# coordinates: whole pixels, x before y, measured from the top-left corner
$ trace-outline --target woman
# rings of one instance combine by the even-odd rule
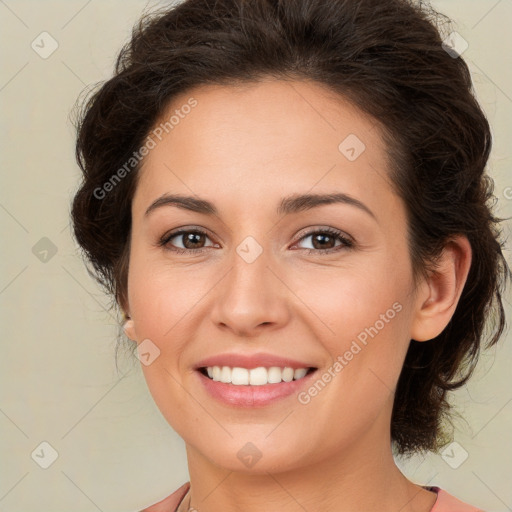
[[[469,70],[454,48],[444,45],[430,10],[403,0],[190,0],[143,19],[118,57],[115,74],[86,103],[78,124],[77,157],[85,176],[71,209],[75,233],[98,278],[115,299],[124,316],[124,333],[134,342],[150,392],[164,417],[186,443],[190,482],[145,511],[335,511],[468,512],[477,510],[439,488],[411,483],[396,466],[393,456],[438,449],[449,441],[447,392],[464,384],[475,366],[487,319],[494,318],[486,345],[496,344],[504,328],[502,289],[510,272],[503,257],[497,220],[491,212],[492,184],[484,171],[491,147],[490,126],[472,94]]]

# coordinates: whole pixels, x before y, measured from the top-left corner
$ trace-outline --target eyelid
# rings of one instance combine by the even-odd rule
[[[355,243],[354,239],[347,233],[339,229],[328,226],[311,226],[306,228],[305,228],[297,235],[295,243],[296,243],[309,236],[319,233],[328,233],[334,236],[338,236],[345,239],[350,242]]]

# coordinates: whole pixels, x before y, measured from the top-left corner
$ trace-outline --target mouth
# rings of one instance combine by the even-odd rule
[[[300,392],[311,385],[312,380],[319,369],[315,367],[300,368],[282,367],[259,367],[250,369],[240,367],[214,366],[197,368],[195,373],[199,378],[199,383],[209,396],[225,406],[240,408],[260,408],[270,406],[287,398],[297,400]]]

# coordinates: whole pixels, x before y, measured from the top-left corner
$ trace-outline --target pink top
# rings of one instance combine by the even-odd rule
[[[438,496],[436,501],[430,512],[483,512],[482,510],[461,501],[438,487],[424,487],[430,491],[436,492]],[[141,511],[142,512],[176,512],[177,508],[187,492],[190,486],[190,482],[187,482],[165,499]]]

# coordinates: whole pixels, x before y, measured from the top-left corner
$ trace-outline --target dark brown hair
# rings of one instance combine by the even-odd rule
[[[435,340],[420,343],[411,340],[396,391],[390,433],[398,454],[437,449],[447,441],[444,428],[450,408],[446,393],[463,385],[473,372],[484,337],[489,347],[497,342],[506,324],[501,297],[510,271],[503,256],[497,217],[492,216],[493,182],[484,172],[491,148],[490,128],[482,110],[474,97],[469,69],[463,59],[446,51],[440,31],[450,20],[421,2],[399,0],[189,0],[143,16],[117,58],[114,76],[84,101],[77,120],[76,156],[84,177],[72,203],[72,216],[75,236],[92,266],[92,272],[121,308],[125,307],[131,218],[131,202],[136,185],[138,164],[127,170],[126,163],[141,146],[171,100],[178,94],[204,84],[234,85],[269,78],[285,80],[313,80],[346,98],[377,121],[387,145],[391,182],[405,204],[408,217],[408,237],[415,278],[435,270],[436,258],[450,238],[461,233],[470,239],[473,257],[469,275],[456,311],[445,330]],[[126,172],[117,174],[118,180],[112,181],[116,171],[124,166]]]

